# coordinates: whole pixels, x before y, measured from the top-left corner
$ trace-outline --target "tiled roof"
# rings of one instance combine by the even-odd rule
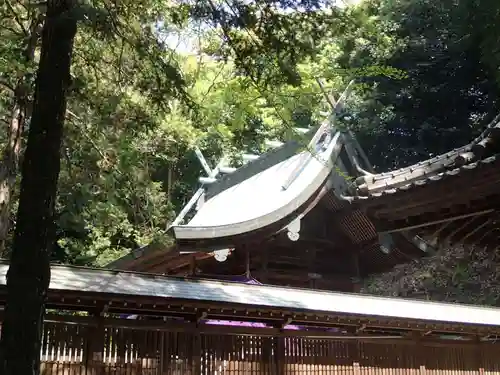
[[[484,167],[496,166],[499,156],[500,122],[493,122],[482,134],[469,144],[446,153],[401,169],[383,173],[366,175],[356,179],[356,196],[348,198],[354,200],[362,200],[392,194],[428,184],[475,170]]]
[[[469,172],[473,172],[480,168],[487,167],[500,168],[500,155],[495,155],[485,159],[451,169],[440,168],[442,169],[433,173],[428,173],[412,179],[412,173],[410,170],[405,176],[405,183],[391,183],[391,179],[385,179],[385,185],[381,186],[380,185],[375,189],[370,189],[367,193],[364,186],[358,186],[360,195],[352,197],[353,200],[364,200],[378,198],[385,195],[390,195],[416,188],[423,187],[431,183],[442,181],[449,178],[460,176]]]

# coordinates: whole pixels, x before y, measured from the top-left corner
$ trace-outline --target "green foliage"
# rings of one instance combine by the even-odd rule
[[[484,249],[456,247],[443,249],[439,254],[425,259],[398,266],[392,271],[380,276],[376,276],[366,280],[362,292],[373,294],[441,301],[490,305],[499,306],[499,286],[500,276],[498,272],[498,254]]]
[[[232,44],[225,60],[219,60],[220,54],[181,55],[168,49],[143,51],[128,39],[144,35],[131,29],[128,22],[113,20],[126,31],[118,33],[119,43],[100,38],[101,30],[84,25],[77,38],[73,68],[74,80],[66,131],[63,170],[60,177],[58,207],[58,240],[53,255],[58,261],[83,264],[95,263],[101,265],[131,249],[155,240],[163,241],[165,227],[196,187],[201,168],[192,151],[195,145],[202,148],[213,164],[220,155],[263,149],[263,139],[275,136],[284,136],[285,129],[298,125],[307,127],[311,122],[313,108],[320,96],[318,89],[311,95],[301,95],[311,89],[312,76],[300,72],[310,82],[298,88],[284,81],[272,91],[246,70],[241,75],[242,62],[238,65],[239,47]],[[269,68],[269,77],[280,77],[280,69]],[[218,37],[212,32],[202,34],[209,41]],[[174,16],[178,10],[167,9]],[[158,33],[166,32],[161,24]],[[159,89],[173,87],[176,91]]]
[[[498,111],[498,85],[496,81],[497,70],[491,68],[499,61],[481,47],[486,43],[492,43],[492,37],[484,29],[498,23],[498,11],[494,10],[493,15],[486,25],[480,15],[498,8],[498,4],[487,10],[481,2],[465,1],[461,2],[416,0],[409,1],[369,0],[358,9],[368,21],[361,24],[359,29],[343,42],[343,55],[340,60],[342,67],[389,66],[405,73],[395,79],[389,76],[364,78],[365,83],[370,89],[351,120],[359,125],[359,138],[375,165],[382,171],[410,164],[469,142]]]

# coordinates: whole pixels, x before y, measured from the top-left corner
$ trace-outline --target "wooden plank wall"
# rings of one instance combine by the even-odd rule
[[[433,346],[419,344],[369,343],[328,339],[313,339],[297,337],[272,337],[183,333],[124,328],[95,327],[83,325],[50,322],[45,324],[42,345],[42,375],[216,375],[291,374],[332,375],[500,375],[500,344]]]

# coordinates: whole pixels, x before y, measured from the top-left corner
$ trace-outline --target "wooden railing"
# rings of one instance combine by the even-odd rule
[[[500,345],[492,343],[461,343],[451,341],[447,343],[429,343],[404,340],[400,343],[392,341],[366,342],[335,338],[277,337],[235,334],[214,334],[186,332],[172,332],[146,327],[129,328],[98,326],[61,322],[48,322],[44,326],[41,354],[41,375],[48,375],[213,375],[290,374],[339,375],[480,375],[500,374]]]

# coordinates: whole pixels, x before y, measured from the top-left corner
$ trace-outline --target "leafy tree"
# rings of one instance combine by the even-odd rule
[[[0,109],[12,128],[13,110],[18,106],[24,113],[29,132],[9,276],[9,300],[2,344],[6,374],[37,372],[39,327],[47,285],[50,259],[66,263],[102,265],[131,249],[154,240],[167,241],[163,229],[188,198],[201,172],[192,150],[199,145],[214,163],[223,154],[265,150],[264,139],[296,137],[292,127],[313,125],[322,119],[323,96],[315,79],[324,77],[326,86],[337,93],[354,77],[358,83],[342,122],[355,130],[378,168],[394,168],[465,143],[495,111],[497,105],[498,55],[486,51],[496,51],[494,4],[489,0],[457,4],[417,0],[405,1],[373,0],[341,10],[316,1],[200,1],[179,5],[145,0],[81,4],[48,2],[46,9],[24,7],[21,3],[1,8],[2,42]],[[2,167],[10,172],[0,176],[0,197],[14,196],[16,162],[22,158],[22,147],[12,148],[6,137],[0,140],[5,150],[16,150],[14,158],[4,156]],[[180,54],[170,50],[164,38],[185,29],[197,30],[197,54]],[[0,224],[12,221],[17,199],[11,200],[9,209],[0,213]],[[41,21],[45,21],[41,52],[38,38]],[[26,89],[23,96],[12,95],[20,82]],[[33,78],[37,61],[39,65],[33,97]],[[27,60],[22,57],[26,49],[36,52]],[[6,237],[0,226],[0,243],[10,240]],[[52,53],[56,47],[65,49],[60,56]]]
[[[370,88],[365,101],[352,118],[353,122],[364,123],[359,132],[360,140],[375,164],[381,169],[386,170],[410,164],[469,142],[498,111],[498,86],[492,60],[482,47],[487,44],[491,46],[492,38],[484,30],[496,23],[491,17],[486,26],[481,25],[486,9],[478,10],[475,2],[431,1],[424,0],[398,1],[375,0],[362,4],[362,10],[371,21],[362,25],[357,33],[344,39],[341,62],[343,67],[363,67],[373,65],[390,66],[404,73],[399,79],[385,76],[363,79]],[[374,37],[373,26],[378,31]]]
[[[32,80],[35,66],[34,61],[35,52],[40,35],[41,25],[41,19],[36,9],[23,8],[22,4],[5,1],[2,6],[0,14],[0,36],[5,42],[0,45],[0,53],[2,57],[0,61],[0,115],[7,126],[7,131],[1,134],[7,138],[2,139],[3,148],[0,169],[0,256],[5,256],[11,220],[11,211],[14,201],[15,187],[23,145],[23,135],[26,119],[30,114],[32,95]],[[26,17],[19,17],[22,13]]]

